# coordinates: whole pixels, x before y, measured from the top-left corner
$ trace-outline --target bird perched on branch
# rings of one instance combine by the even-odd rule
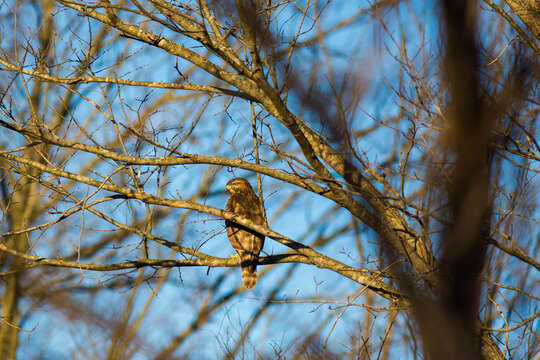
[[[230,243],[237,253],[241,261],[242,279],[245,288],[251,289],[256,285],[257,279],[256,267],[259,259],[259,254],[263,247],[265,236],[232,221],[226,220],[226,230]],[[245,219],[250,220],[255,224],[260,225],[265,225],[266,221],[264,213],[263,204],[253,190],[249,182],[242,178],[234,178],[227,183],[225,190],[231,193],[227,203],[226,210],[234,213]]]

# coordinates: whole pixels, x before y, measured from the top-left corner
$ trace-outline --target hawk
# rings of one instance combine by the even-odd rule
[[[241,262],[242,279],[245,288],[251,289],[256,285],[257,279],[256,267],[259,259],[259,254],[263,247],[265,236],[226,219],[225,223],[227,235],[232,246],[238,254]],[[261,202],[248,181],[242,178],[234,178],[227,183],[226,189],[230,194],[227,204],[226,210],[234,213],[248,220],[250,220],[255,224],[262,225],[266,224],[262,202]]]

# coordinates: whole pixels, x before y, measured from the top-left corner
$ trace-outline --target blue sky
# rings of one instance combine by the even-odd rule
[[[409,1],[398,5],[397,10],[385,11],[383,17],[388,33],[376,17],[364,14],[350,29],[338,31],[327,39],[328,47],[334,51],[333,72],[344,75],[349,65],[358,68],[354,74],[367,85],[351,123],[354,130],[364,129],[398,114],[401,104],[392,88],[414,93],[410,78],[406,74],[400,84],[400,66],[395,57],[400,54],[390,35],[399,43],[403,42],[415,66],[429,74],[428,83],[437,90],[440,41],[438,37],[439,25],[435,7],[431,1]],[[193,320],[194,313],[204,300],[193,290],[202,284],[211,284],[224,273],[233,272],[219,287],[216,298],[226,294],[240,283],[240,269],[193,267],[172,270],[169,279],[152,304],[141,329],[143,339],[149,344],[164,346]],[[330,349],[342,349],[348,345],[348,337],[362,332],[365,310],[359,307],[350,307],[332,331],[332,325],[339,312],[326,305],[296,303],[273,305],[252,332],[251,340],[259,351],[269,354],[275,346],[286,349],[298,345],[291,340],[301,331],[323,322],[319,335],[323,341],[330,334]],[[214,97],[192,135],[195,140],[181,145],[182,152],[235,157],[252,148],[249,125],[249,108],[245,102]],[[23,323],[23,329],[33,329],[27,334],[21,334],[20,358],[70,358],[80,350],[85,337],[106,348],[110,339],[110,333],[86,333],[91,328],[59,317],[61,312],[48,306],[43,307]],[[279,265],[272,273],[261,278],[255,290],[238,296],[213,315],[211,322],[179,349],[178,354],[188,353],[196,345],[204,358],[212,359],[223,354],[223,346],[237,338],[239,328],[248,324],[251,311],[261,306],[276,282],[284,276],[291,265]],[[327,235],[351,220],[343,209],[330,218],[325,215],[334,203],[310,193],[304,193],[295,199],[295,204],[271,224],[272,228],[289,237],[309,244],[320,234]],[[323,294],[324,299],[343,301],[357,293],[362,286],[329,271],[300,264],[278,295],[278,299],[308,299]],[[173,81],[178,75],[174,68],[177,58],[135,42],[121,68],[115,75],[134,80]],[[234,253],[225,236],[223,222],[205,214],[194,213],[188,219],[181,242],[187,246],[202,245],[201,251],[225,258]],[[49,242],[36,242],[35,253],[53,257],[59,251],[71,254],[81,241],[85,244],[97,241],[113,227],[97,220],[92,214],[85,212],[82,232],[83,217],[74,214],[73,226],[58,238],[58,248],[51,248]],[[179,100],[161,106],[150,120],[160,131],[156,141],[166,143],[186,131],[207,97],[203,96],[183,103]],[[360,257],[355,245],[353,232],[349,231],[322,248],[321,252],[353,266],[375,267],[366,260],[377,259],[379,253],[377,239],[370,230],[361,233],[364,258]],[[142,108],[167,91],[123,86],[119,94],[115,89],[109,96],[118,123],[127,125],[136,120],[138,106],[146,95],[149,100]],[[397,128],[385,127],[356,144],[374,164],[381,164],[390,154],[389,145],[395,141],[402,142],[410,124],[402,120]],[[187,165],[169,169],[166,178],[159,179],[167,184],[164,197],[175,198],[180,193],[185,199],[196,190],[199,178],[208,165]],[[129,292],[112,289],[95,294],[82,292],[76,296],[82,305],[96,310],[107,319],[117,317]],[[265,204],[270,219],[295,189],[263,176]],[[293,64],[296,72],[310,74],[309,61],[315,57],[321,86],[325,86],[330,77],[321,52],[310,49],[297,50]],[[226,195],[220,191],[232,176],[249,176],[246,171],[223,168],[219,172],[208,197],[198,201],[214,207],[225,208]],[[322,27],[327,29],[344,17],[367,7],[370,3],[340,0],[328,6]],[[58,22],[57,53],[70,46],[77,50],[84,49],[84,43],[72,39],[72,23],[66,23],[67,11],[54,15]],[[96,207],[128,224],[133,216],[142,217],[145,209],[133,201],[131,209],[126,205],[106,204]],[[108,46],[93,66],[98,76],[106,76],[109,68],[123,50],[115,43]],[[101,144],[116,137],[112,122],[98,115],[89,127]],[[173,241],[178,230],[177,220],[184,210],[174,209],[172,217],[156,226],[153,233]],[[102,262],[113,262],[136,259],[140,238],[133,236],[118,251],[119,256]],[[299,21],[299,15],[286,10],[277,18],[285,24],[281,30],[287,35],[293,34]],[[109,274],[86,272],[78,284],[82,286],[100,283],[106,288]],[[267,118],[263,121],[270,126],[277,142],[285,142],[290,136],[276,119]],[[143,290],[136,296],[134,316],[142,309],[153,288],[143,284]],[[288,105],[303,115],[312,127],[320,126],[309,112],[303,113],[297,97],[291,96]],[[78,155],[69,161],[65,167],[75,172],[86,165],[91,157]],[[287,249],[267,238],[264,251],[269,254],[282,253]],[[89,98],[101,100],[101,90],[94,85],[80,87]],[[82,119],[94,109],[82,100],[73,115]],[[370,326],[380,330],[384,328],[388,314],[382,311]],[[104,162],[94,170],[107,174],[116,169],[116,164]],[[77,36],[88,41],[85,22],[77,27]],[[197,72],[189,78],[195,82],[208,80],[205,74]],[[144,189],[153,194],[157,185],[155,176]],[[151,254],[162,257],[170,256],[169,252],[153,248]],[[261,145],[262,160],[272,160],[272,155]],[[177,123],[186,113],[191,114],[181,129]],[[398,334],[407,333],[402,320],[396,330]],[[321,216],[325,221],[306,237]],[[419,184],[411,182],[405,191],[413,192]],[[84,197],[88,189],[78,186],[78,196]],[[509,267],[506,279],[510,284],[514,269]],[[133,359],[145,359],[149,355],[143,351]],[[142,155],[153,156],[152,149],[147,147]],[[374,305],[389,305],[377,297]],[[189,67],[181,59],[178,66],[183,70]],[[183,97],[187,92],[175,91],[174,96]],[[283,162],[271,165],[286,170]],[[531,237],[538,240],[538,225]],[[262,134],[268,139],[268,130],[262,126]],[[216,144],[223,139],[227,141],[216,149]],[[40,354],[46,343],[48,354]],[[310,29],[311,22],[307,20],[303,27]],[[418,173],[426,170],[416,163]],[[532,275],[529,281],[538,281],[538,276]],[[394,351],[405,352],[398,344]],[[145,274],[152,275],[153,269],[146,269]],[[185,46],[193,45],[188,41],[181,40]],[[413,153],[411,161],[421,155]],[[122,45],[133,41],[124,39]],[[293,148],[284,143],[285,150]],[[524,302],[523,309],[531,305]],[[3,36],[2,46],[7,46]]]

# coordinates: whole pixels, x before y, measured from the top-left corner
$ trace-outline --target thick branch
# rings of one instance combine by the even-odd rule
[[[380,279],[360,273],[356,269],[324,255],[307,246],[297,242],[283,235],[273,231],[260,225],[253,224],[251,221],[244,219],[233,213],[204,205],[183,200],[176,200],[160,198],[141,191],[136,191],[110,183],[101,182],[85,176],[68,172],[57,168],[49,167],[35,161],[5,153],[0,153],[0,157],[21,163],[47,173],[61,177],[74,180],[78,182],[93,186],[97,188],[121,194],[118,198],[125,198],[136,199],[144,202],[150,204],[194,210],[216,216],[237,223],[273,239],[305,256],[306,262],[321,268],[329,269],[345,276],[359,283],[367,286],[382,296],[393,299],[402,295]]]

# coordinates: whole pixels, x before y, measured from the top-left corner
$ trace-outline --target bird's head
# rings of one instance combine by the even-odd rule
[[[251,190],[251,186],[249,182],[246,180],[242,178],[235,178],[231,180],[226,184],[226,191],[227,191],[232,194],[242,193]]]

